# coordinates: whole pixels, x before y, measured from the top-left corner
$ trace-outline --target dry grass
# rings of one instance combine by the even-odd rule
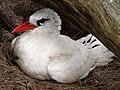
[[[0,90],[95,90],[93,89],[98,90],[98,89],[107,90],[119,90],[120,88],[120,62],[116,60],[115,60],[106,66],[102,67],[98,67],[88,75],[89,76],[82,80],[80,80],[72,84],[61,84],[54,81],[53,80],[49,81],[42,81],[34,79],[33,79],[22,72],[22,71],[17,65],[14,60],[14,58],[11,47],[10,45],[11,41],[14,37],[12,34],[7,31],[3,30],[1,30],[0,33],[0,68]]]

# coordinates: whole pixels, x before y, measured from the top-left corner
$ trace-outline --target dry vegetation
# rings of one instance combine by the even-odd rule
[[[102,67],[98,67],[89,74],[85,79],[81,80],[78,81],[72,84],[61,84],[54,81],[53,80],[49,81],[42,81],[34,79],[33,79],[22,72],[22,71],[15,62],[15,58],[13,55],[11,47],[11,42],[15,36],[9,32],[10,29],[6,28],[9,26],[6,24],[0,23],[0,28],[1,26],[0,33],[0,90],[95,90],[93,89],[98,90],[120,90],[120,61],[116,59],[112,60],[114,61],[110,63],[106,66]],[[21,0],[21,1],[19,4],[19,6],[15,0],[10,0],[14,4],[10,4],[11,9],[18,15],[19,15],[18,19],[20,20],[21,16],[26,17],[28,17],[34,10],[38,9],[38,6],[36,6],[30,2],[26,4],[31,4],[29,5],[24,6],[24,8],[19,7],[28,0]],[[80,32],[76,31],[75,32],[69,31],[65,31],[65,29],[63,29],[62,33],[70,36],[73,37],[75,36],[75,39],[80,37],[81,33],[77,36],[76,34]],[[14,27],[16,24],[11,22],[10,24],[13,24]],[[30,6],[32,8],[27,8],[26,6]],[[67,21],[67,20],[62,22],[65,24]],[[63,28],[67,28],[68,27],[63,26]],[[35,6],[34,8],[32,7]],[[1,18],[0,20],[2,20]],[[24,12],[21,12],[22,11]]]

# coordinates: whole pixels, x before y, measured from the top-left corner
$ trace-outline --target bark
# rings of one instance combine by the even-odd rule
[[[0,9],[0,13],[5,16],[6,16],[6,20],[10,20],[7,18],[9,18],[13,19],[8,23],[10,23],[14,26],[16,26],[18,22],[21,23],[22,20],[20,19],[23,17],[27,17],[32,13],[37,10],[45,7],[49,7],[49,8],[53,9],[60,15],[63,22],[62,29],[62,33],[63,33],[70,36],[70,37],[75,39],[80,38],[82,33],[87,31],[93,34],[107,47],[112,51],[119,57],[120,57],[120,1],[118,0],[16,0],[18,1],[12,0],[0,0],[0,3],[2,2],[2,4],[0,4]],[[1,8],[1,7],[5,7],[3,8]],[[7,12],[7,13],[4,12],[8,11]],[[14,21],[11,21],[13,20],[14,18]]]

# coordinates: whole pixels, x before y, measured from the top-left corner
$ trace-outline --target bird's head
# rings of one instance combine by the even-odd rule
[[[29,20],[15,28],[12,32],[13,33],[17,32],[21,32],[30,30],[34,30],[36,28],[44,27],[48,27],[49,29],[49,25],[51,27],[55,27],[56,29],[61,30],[61,20],[57,13],[52,10],[48,8],[44,8],[46,9],[42,9],[37,11],[32,15],[30,16]]]

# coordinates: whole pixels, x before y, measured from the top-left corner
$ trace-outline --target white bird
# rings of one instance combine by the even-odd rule
[[[22,34],[22,35],[15,38],[12,42],[12,47],[14,51],[14,53],[18,58],[16,61],[17,63],[24,72],[34,78],[42,80],[48,80],[52,79],[62,83],[72,83],[87,76],[91,70],[92,70],[97,66],[106,65],[109,63],[108,62],[112,61],[111,57],[115,55],[110,51],[96,38],[93,35],[89,34],[89,35],[78,40],[77,41],[73,40],[67,36],[63,35],[60,34],[61,26],[61,20],[57,13],[52,10],[48,8],[46,8],[35,12],[34,14],[30,16],[29,21],[22,24],[13,30],[12,32],[18,32],[27,31]]]

